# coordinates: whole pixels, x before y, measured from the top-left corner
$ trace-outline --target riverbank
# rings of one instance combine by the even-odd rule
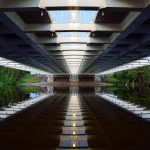
[[[113,84],[106,83],[100,82],[50,82],[52,83],[48,82],[38,82],[36,83],[25,83],[22,85],[29,86],[41,86],[43,85],[50,86],[48,85],[53,86],[85,86],[90,87],[93,86],[91,87],[96,86],[112,86]]]
[[[150,85],[150,66],[143,66],[145,67],[141,67],[129,70],[122,71],[114,73],[115,74],[108,75],[104,77],[103,76],[103,81],[107,83],[110,83],[116,85],[130,86],[134,86],[149,87]]]

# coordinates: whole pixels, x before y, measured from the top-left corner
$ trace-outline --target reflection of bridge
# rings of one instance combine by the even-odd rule
[[[22,101],[21,101],[18,103],[13,103],[13,104],[6,107],[0,108],[3,110],[0,110],[0,121],[3,119],[5,119],[25,109],[45,99],[51,96],[53,93],[50,93],[46,94],[41,94],[41,95],[34,98]]]
[[[101,2],[98,0],[81,0],[71,1],[71,2],[63,0],[59,3],[53,0],[20,0],[0,0],[0,56],[31,66],[35,67],[54,74],[66,73],[69,74],[71,70],[75,72],[79,69],[80,74],[86,73],[95,74],[100,72],[137,59],[150,55],[149,45],[150,37],[149,27],[150,23],[150,2],[147,0],[102,0]],[[59,19],[53,14],[54,9],[58,16],[64,17]],[[66,10],[66,15],[69,18],[63,16],[63,12],[59,10]],[[93,16],[89,17],[89,10],[93,11]],[[84,12],[85,21],[82,20],[83,14],[78,12],[80,11]],[[70,10],[77,10],[78,11],[67,11]]]

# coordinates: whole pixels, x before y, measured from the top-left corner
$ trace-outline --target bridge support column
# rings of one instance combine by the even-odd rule
[[[54,80],[54,79],[53,75],[48,75],[47,78],[47,82],[53,82]]]
[[[78,82],[79,81],[78,76],[77,74],[72,74],[71,76],[70,74],[70,78],[69,81],[72,82]]]
[[[78,94],[79,87],[75,86],[73,86],[68,89],[70,89],[70,93],[74,95]]]
[[[102,91],[101,87],[95,87],[95,94],[99,94],[103,92]]]
[[[53,86],[47,86],[47,93],[53,94],[54,89]]]
[[[95,75],[95,81],[100,82],[102,80],[101,75]]]

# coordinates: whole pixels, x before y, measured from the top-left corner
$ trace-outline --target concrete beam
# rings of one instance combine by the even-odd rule
[[[75,43],[88,44],[92,43],[93,44],[108,44],[113,42],[114,41],[110,38],[100,37],[59,37],[55,38],[35,38],[38,40],[34,41],[39,44],[46,44],[55,43],[59,44],[68,43]],[[121,41],[120,44],[137,44],[141,41],[137,39],[133,39],[129,38],[129,39],[124,40],[126,41]]]
[[[123,29],[124,29],[123,33],[114,33],[111,37],[112,43],[108,44],[105,44],[103,47],[104,51],[103,49],[103,53],[96,59],[103,59],[107,53],[113,49],[117,44],[123,42],[121,41],[125,41],[122,39],[125,39],[129,34],[133,32],[137,26],[140,26],[140,21],[139,23],[138,17],[139,19],[140,13],[138,12],[130,12],[129,14],[124,20],[121,24]],[[95,64],[91,63],[90,64],[84,67],[83,66],[82,72],[86,71],[87,70]],[[109,60],[110,59],[107,59],[105,64],[108,64]],[[142,17],[144,18],[140,20],[141,21],[145,20],[146,17]],[[138,20],[137,22],[135,21]],[[94,60],[93,62],[95,62]]]
[[[26,24],[24,28],[24,31],[27,32],[41,32],[46,31],[57,32],[61,31],[65,32],[65,31],[69,32],[74,31],[83,31],[87,32],[92,31],[90,32],[95,31],[106,31],[121,32],[123,29],[121,25],[119,24],[104,23],[98,24],[88,24],[76,23],[72,23],[56,24],[51,23],[53,24],[44,23],[46,24],[42,23],[44,24]]]
[[[65,51],[76,50],[91,51],[102,51],[103,50],[102,46],[90,46],[86,45],[86,44],[82,46],[78,45],[71,45],[73,44],[69,45],[69,44],[66,46],[62,45],[58,46],[46,46],[43,48],[47,51]]]
[[[96,51],[97,52],[86,52],[82,51],[83,53],[78,52],[80,53],[76,53],[79,51],[73,51],[69,50],[71,51],[56,52],[51,52],[49,53],[51,56],[54,55],[58,56],[56,55],[61,56],[90,56],[97,55],[100,53]]]
[[[23,9],[21,10],[28,8],[32,9],[43,8],[49,9],[68,8],[74,9],[85,8],[89,9],[92,8],[103,8],[107,7],[128,8],[143,8],[147,5],[148,1],[138,0],[139,1],[135,0],[100,0],[102,1],[96,0],[76,0],[72,0],[68,2],[69,1],[63,0],[59,0],[59,4],[57,1],[51,0],[15,0],[0,0],[0,9],[3,9],[8,11],[10,10]]]
[[[139,1],[135,0],[105,0],[106,4],[106,7],[121,8],[144,8],[147,4],[149,2],[146,2],[142,0],[137,0]]]
[[[47,43],[59,43],[57,44],[64,43],[103,43],[103,44],[107,43],[111,43],[110,39],[108,38],[98,38],[84,37],[58,37],[56,38],[37,38],[37,41],[36,42],[40,44],[42,43],[46,44]]]
[[[44,56],[46,60],[50,60],[53,61],[54,66],[58,69],[56,70],[63,71],[63,68],[60,67],[57,63],[58,62],[54,62],[52,57],[50,57],[48,53],[46,52],[48,51],[44,51],[43,47],[39,47],[34,41],[33,39],[35,36],[31,34],[27,34],[23,32],[23,29],[25,24],[18,15],[14,12],[6,12],[8,13],[3,14],[5,13],[1,13],[0,16],[0,21],[1,19],[3,23],[4,21],[7,27],[8,25],[21,39],[25,41],[25,43],[28,43],[29,45],[43,56]]]

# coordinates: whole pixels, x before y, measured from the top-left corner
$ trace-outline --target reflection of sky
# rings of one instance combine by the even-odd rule
[[[106,95],[111,97],[114,98],[118,98],[118,96],[114,94],[106,94]]]
[[[30,98],[34,98],[40,95],[39,93],[30,93],[30,97],[29,95]]]
[[[71,95],[68,108],[67,109],[66,117],[65,117],[63,129],[62,134],[60,140],[60,142],[59,147],[64,148],[70,148],[70,149],[78,147],[79,148],[84,148],[88,147],[88,143],[86,133],[83,119],[80,107],[80,103],[77,95]]]

